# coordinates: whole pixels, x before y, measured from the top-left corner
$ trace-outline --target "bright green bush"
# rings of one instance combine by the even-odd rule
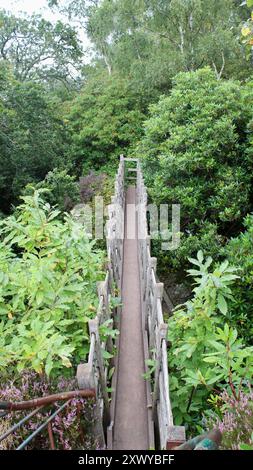
[[[253,215],[248,215],[245,219],[244,224],[246,230],[239,235],[238,237],[231,239],[227,246],[224,248],[223,253],[229,261],[232,264],[239,268],[240,277],[233,286],[232,290],[234,299],[230,306],[231,316],[236,328],[249,344],[252,344],[253,334],[253,293],[252,289],[253,281]]]
[[[226,261],[210,270],[212,260],[209,256],[204,262],[203,252],[198,252],[198,259],[189,259],[194,265],[194,269],[189,270],[189,274],[194,277],[195,285],[193,298],[184,305],[175,310],[174,314],[169,320],[168,328],[170,345],[169,349],[168,362],[170,373],[170,388],[173,411],[176,424],[189,424],[193,430],[195,425],[199,426],[204,413],[210,406],[209,400],[212,394],[226,389],[236,397],[240,388],[251,379],[253,371],[253,347],[245,347],[243,340],[238,338],[237,330],[230,325],[230,316],[227,303],[232,300],[232,292],[231,288],[234,282],[238,278],[236,269],[232,267]]]
[[[250,125],[252,117],[253,93],[251,84],[243,86],[238,82],[227,80],[217,80],[213,72],[207,68],[195,72],[181,73],[176,76],[170,96],[161,98],[159,102],[150,107],[150,117],[145,123],[145,135],[137,148],[137,154],[143,157],[143,167],[150,196],[156,203],[181,204],[181,221],[182,241],[179,249],[166,257],[166,262],[177,268],[187,265],[187,257],[201,248],[209,255],[216,256],[220,248],[232,234],[238,233],[243,217],[251,210],[252,178],[252,152],[249,139]]]
[[[33,196],[23,197],[24,202],[17,210],[15,215],[7,218],[1,222],[0,240],[0,373],[31,368],[40,373],[65,373],[66,369],[85,359],[89,346],[89,337],[87,329],[87,322],[94,314],[97,300],[96,281],[102,278],[102,253],[94,250],[94,243],[89,241],[82,226],[73,221],[68,215],[62,220],[58,218],[59,211],[51,209],[49,204],[45,204],[42,198],[43,190],[35,191]]]
[[[14,79],[10,69],[0,61],[0,165],[1,169],[0,182],[0,190],[1,194],[0,209],[5,213],[9,213],[12,205],[16,205],[21,192],[28,183],[36,183],[44,179],[48,172],[59,166],[66,168],[69,164],[68,139],[66,127],[63,122],[58,116],[54,106],[50,101],[49,96],[43,86],[35,83],[20,83]]]
[[[67,170],[61,170],[55,169],[47,174],[44,180],[36,185],[36,189],[44,189],[48,190],[44,192],[43,198],[52,206],[57,205],[58,209],[63,212],[67,211],[72,209],[74,205],[80,202],[80,195],[79,184],[75,181],[75,177],[68,174]],[[29,194],[33,193],[34,189],[33,185],[28,185],[25,189],[24,194]]]
[[[77,168],[79,168],[80,174],[85,173],[92,168],[96,170],[104,166],[109,174],[117,168],[120,154],[129,152],[129,147],[132,147],[140,137],[142,132],[142,123],[144,116],[137,105],[137,98],[128,81],[124,79],[121,79],[114,75],[111,78],[104,75],[99,75],[90,80],[70,106],[67,115],[67,119],[72,137],[72,147],[73,159]]]

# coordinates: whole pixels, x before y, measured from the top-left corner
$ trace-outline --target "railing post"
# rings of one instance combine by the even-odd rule
[[[165,340],[166,342],[167,334],[167,325],[163,323],[164,324],[161,324],[157,333],[158,335],[158,356],[156,359],[155,379],[154,383],[153,402],[153,417],[155,420],[156,416],[157,403],[159,399],[159,377],[161,369],[162,363],[162,341]]]
[[[157,303],[158,299],[162,302],[163,292],[164,287],[163,283],[157,283],[154,288],[155,288],[153,303],[151,307],[151,316],[150,335],[150,347],[151,351],[154,347],[155,343],[155,337],[156,331],[155,331],[157,316]]]
[[[77,368],[77,372],[76,376],[78,384],[79,389],[94,388],[96,392],[95,405],[93,411],[93,416],[90,416],[91,423],[93,423],[92,428],[94,436],[98,444],[101,449],[105,448],[105,437],[103,423],[103,417],[101,413],[100,401],[98,397],[98,384],[96,379],[94,373],[93,363],[87,363],[83,364],[79,364]]]
[[[170,450],[181,445],[182,444],[186,441],[185,431],[185,427],[183,426],[172,426],[168,427],[168,435],[166,447],[166,450]]]
[[[105,373],[104,362],[103,358],[98,326],[98,322],[97,318],[89,321],[89,325],[90,335],[94,334],[96,340],[95,343],[95,351],[99,374],[99,381],[104,408],[104,421],[107,426],[110,422],[110,406],[107,388]]]
[[[103,305],[102,309],[104,314],[101,319],[103,322],[109,320],[110,318],[110,309],[109,300],[108,295],[109,297],[108,290],[108,278],[107,276],[107,281],[101,281],[97,283],[97,289],[99,298],[101,298],[102,296],[103,301]],[[113,341],[111,336],[109,336],[106,342],[105,346],[108,346],[109,353],[113,353]]]

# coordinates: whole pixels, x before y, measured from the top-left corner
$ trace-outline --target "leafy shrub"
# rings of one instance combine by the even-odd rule
[[[17,203],[19,196],[26,185],[31,182],[36,183],[44,179],[48,172],[59,165],[67,165],[69,160],[67,128],[58,116],[42,85],[31,83],[20,83],[14,79],[9,69],[5,70],[4,64],[0,62],[0,164],[1,168],[0,185],[1,197],[0,208],[3,212],[9,213],[12,205]]]
[[[65,373],[70,366],[85,359],[89,346],[88,342],[87,321],[94,315],[97,300],[96,283],[102,277],[102,252],[94,250],[94,242],[89,241],[82,227],[66,215],[63,221],[58,218],[60,211],[51,209],[49,204],[45,204],[41,196],[43,190],[35,191],[33,196],[23,197],[24,203],[16,210],[16,215],[7,218],[1,222],[0,239],[0,332],[0,369],[2,373],[15,369],[19,372],[30,367],[39,373]]]
[[[245,228],[246,230],[237,237],[232,239],[224,249],[222,253],[226,256],[230,263],[236,266],[240,269],[240,278],[236,280],[236,281],[232,288],[234,300],[230,307],[232,318],[238,330],[248,343],[251,344],[253,335],[253,294],[252,290],[253,278],[253,215],[248,215],[244,221]]]
[[[140,137],[142,132],[142,122],[144,115],[138,109],[136,105],[136,97],[127,80],[118,78],[118,76],[107,77],[103,74],[89,81],[81,92],[71,105],[67,114],[67,118],[69,129],[72,134],[72,152],[76,167],[79,167],[79,174],[86,173],[92,168],[98,171],[102,166],[106,166],[106,173],[113,174],[118,165],[118,158],[121,153],[128,153],[129,150]]]
[[[189,260],[197,267],[188,271],[194,278],[196,285],[193,298],[177,309],[169,320],[169,338],[170,344],[168,360],[171,378],[170,387],[174,416],[177,424],[188,423],[192,425],[200,423],[202,412],[208,408],[208,398],[213,390],[230,389],[236,398],[236,391],[243,382],[251,379],[253,371],[253,348],[244,346],[243,341],[237,338],[237,330],[229,326],[229,318],[228,303],[232,298],[231,286],[238,277],[235,268],[229,266],[227,260],[210,272],[212,261],[210,257],[204,262],[203,253],[199,251],[197,260],[193,259]]]
[[[80,191],[80,198],[83,203],[92,203],[94,207],[94,197],[98,196],[102,197],[104,206],[111,204],[111,199],[114,193],[114,187],[115,177],[109,176],[105,173],[96,173],[91,171],[88,175],[80,177],[79,183]]]
[[[145,134],[135,152],[143,157],[143,166],[149,193],[155,203],[181,204],[181,224],[182,240],[180,248],[175,252],[166,254],[166,261],[177,269],[184,268],[188,263],[187,258],[202,248],[206,254],[218,257],[221,245],[229,238],[239,232],[243,218],[251,209],[252,179],[252,149],[249,139],[251,129],[253,95],[251,84],[243,86],[233,80],[217,80],[213,72],[207,68],[195,72],[181,73],[176,76],[170,96],[161,98],[159,102],[150,107],[150,117],[144,124]]]
[[[43,193],[44,200],[52,206],[56,205],[60,211],[68,211],[72,209],[80,200],[79,188],[78,184],[75,180],[75,177],[68,174],[67,170],[54,169],[47,174],[44,180],[36,185],[36,189],[44,189],[48,190]],[[34,192],[34,188],[31,184],[26,187],[24,194],[28,195]]]

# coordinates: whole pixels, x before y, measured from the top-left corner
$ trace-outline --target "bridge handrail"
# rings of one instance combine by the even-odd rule
[[[184,442],[185,438],[185,431],[183,426],[174,426],[171,403],[170,399],[167,348],[167,325],[164,321],[162,308],[162,304],[164,287],[163,283],[157,282],[156,271],[157,259],[151,256],[150,243],[150,237],[148,233],[147,218],[147,205],[148,197],[142,173],[140,161],[137,161],[137,167],[136,190],[137,203],[139,238],[138,236],[139,251],[139,264],[142,299],[143,327],[147,332],[149,356],[155,366],[154,378],[152,390],[152,404],[153,418],[159,432],[160,449],[169,449]]]
[[[89,354],[87,363],[79,364],[77,370],[77,378],[79,389],[89,388],[88,385],[95,389],[96,395],[96,402],[94,411],[95,417],[95,432],[98,443],[101,448],[105,447],[106,437],[106,432],[111,423],[111,409],[107,385],[108,374],[110,369],[114,367],[114,356],[107,360],[104,359],[104,350],[111,356],[113,356],[114,343],[111,336],[108,336],[106,340],[101,341],[100,328],[106,321],[114,319],[114,314],[116,309],[110,303],[115,291],[121,292],[123,253],[124,211],[125,198],[124,181],[125,170],[124,169],[124,158],[121,157],[119,166],[115,181],[114,195],[111,199],[111,204],[108,209],[108,220],[106,225],[107,253],[108,267],[106,273],[105,280],[98,283],[97,287],[98,291],[99,302],[95,319],[89,321],[90,345]]]

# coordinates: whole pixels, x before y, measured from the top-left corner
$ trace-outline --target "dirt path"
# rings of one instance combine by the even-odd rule
[[[117,387],[116,406],[114,436],[114,444],[112,448],[122,450],[143,450],[148,449],[148,430],[147,403],[145,381],[143,377],[144,369],[144,357],[142,333],[139,271],[136,232],[134,232],[134,216],[126,216],[125,225],[125,234],[132,233],[135,239],[125,239],[124,244],[124,256],[122,297],[123,305],[121,321],[121,325],[118,380]],[[135,187],[128,187],[126,201],[127,204],[135,204]]]

